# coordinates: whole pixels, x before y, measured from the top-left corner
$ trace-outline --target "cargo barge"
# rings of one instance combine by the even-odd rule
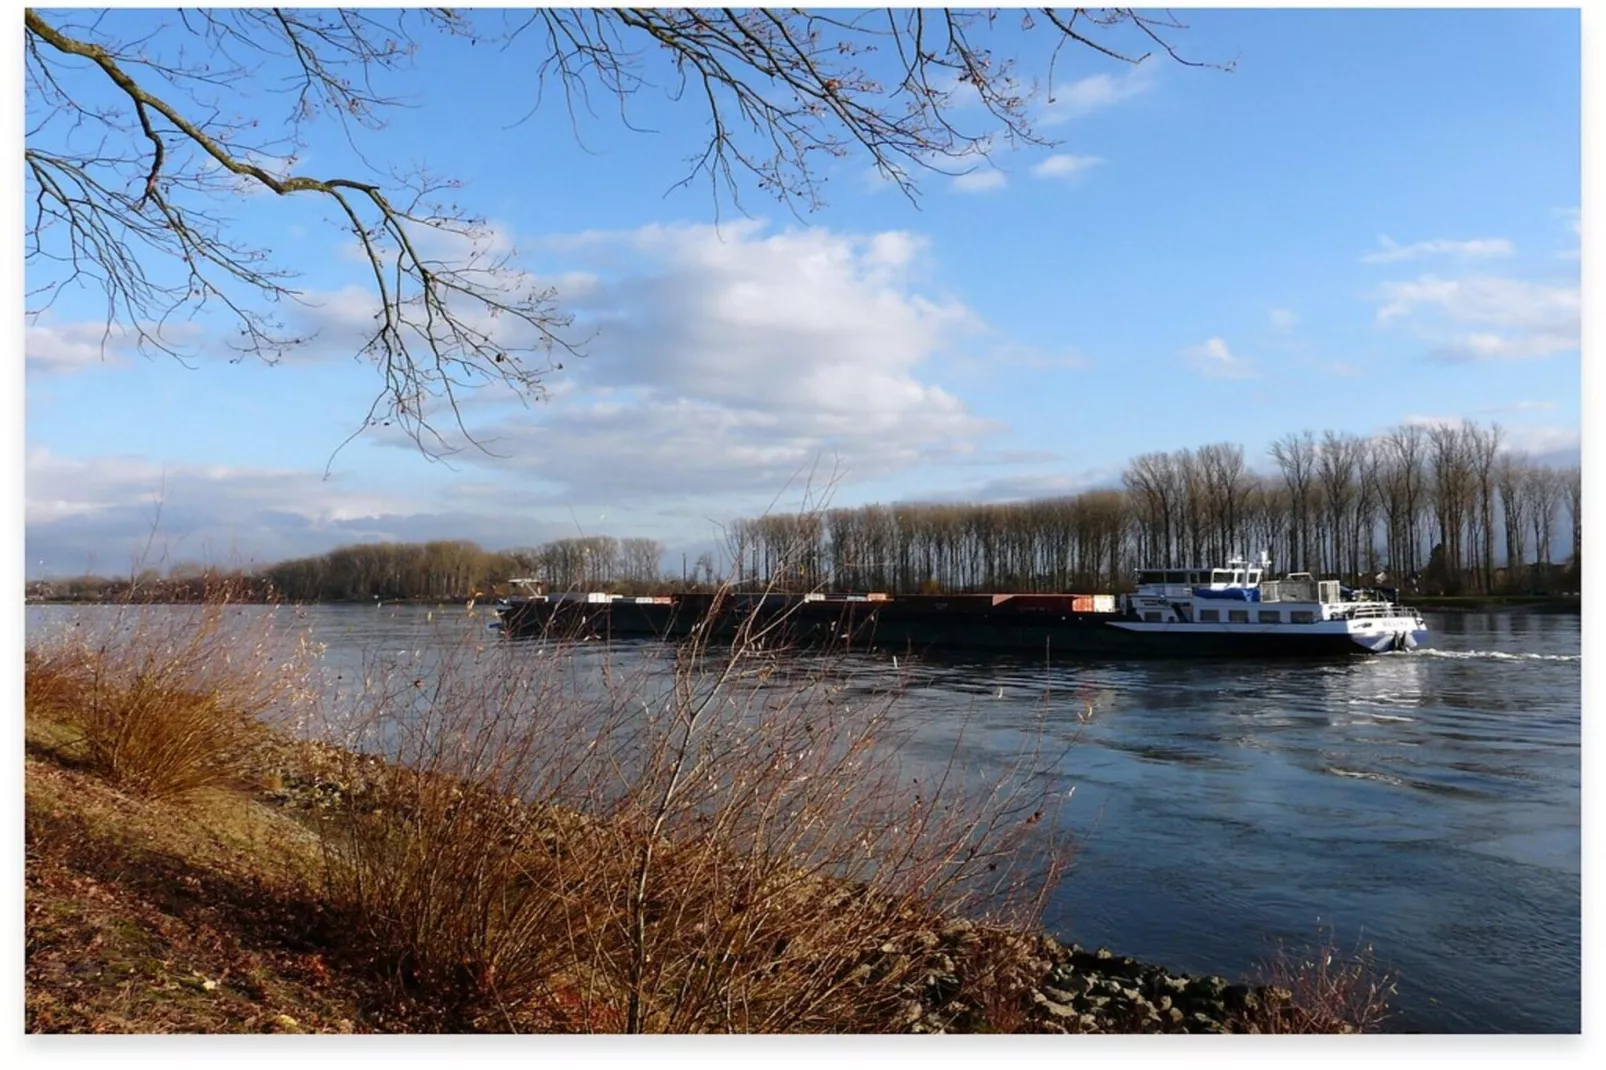
[[[1052,659],[1096,657],[1271,657],[1364,654],[1413,649],[1427,642],[1427,629],[1418,611],[1395,603],[1390,592],[1354,590],[1298,572],[1277,580],[1264,579],[1267,565],[1264,554],[1257,565],[1235,558],[1224,568],[1142,570],[1134,593],[1119,595],[1046,594],[850,595],[754,593],[686,594],[634,597],[595,593],[512,597],[498,602],[496,627],[508,636],[571,639],[653,638],[672,642],[698,637],[714,642],[730,641],[746,622],[771,645],[899,653],[937,651],[1011,654]]]

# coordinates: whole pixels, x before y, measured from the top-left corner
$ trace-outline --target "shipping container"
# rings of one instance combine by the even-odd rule
[[[1062,613],[1071,610],[1073,596],[1057,594],[1016,594],[1010,597],[1010,608],[1018,610],[1037,612],[1049,612]]]

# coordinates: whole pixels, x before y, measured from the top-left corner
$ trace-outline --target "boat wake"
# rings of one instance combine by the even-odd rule
[[[1364,779],[1389,784],[1395,786],[1406,786],[1404,781],[1398,777],[1382,773],[1350,770],[1334,766],[1326,766],[1323,771],[1333,775],[1354,779]]]
[[[1411,658],[1426,657],[1459,660],[1536,661],[1569,662],[1581,662],[1581,654],[1549,654],[1525,652],[1516,653],[1501,651],[1454,651],[1431,648],[1421,648],[1415,650],[1389,653],[1381,656]]]

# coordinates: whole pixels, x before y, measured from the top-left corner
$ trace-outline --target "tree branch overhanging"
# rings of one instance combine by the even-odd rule
[[[357,137],[384,129],[386,112],[408,104],[393,91],[424,44],[415,27],[471,44],[532,51],[536,106],[549,78],[561,88],[576,128],[595,88],[614,98],[622,121],[634,130],[629,104],[652,89],[702,113],[707,133],[678,186],[706,176],[717,202],[751,184],[798,211],[822,207],[826,160],[858,156],[914,200],[918,173],[954,174],[989,156],[997,144],[1050,146],[1032,123],[1037,92],[989,47],[998,12],[897,10],[859,13],[724,9],[543,9],[514,18],[441,10],[394,13],[339,9],[181,10],[157,29],[118,39],[113,17],[25,11],[29,122],[25,159],[30,210],[27,254],[34,314],[49,308],[69,289],[97,288],[105,295],[108,334],[144,351],[183,356],[170,325],[218,314],[232,323],[235,354],[274,361],[312,340],[320,312],[283,255],[257,242],[218,208],[254,193],[327,205],[368,274],[374,324],[353,349],[376,366],[382,383],[360,428],[394,424],[433,457],[453,450],[444,430],[476,443],[461,409],[468,392],[492,385],[521,400],[540,398],[557,350],[577,352],[553,290],[497,248],[492,228],[446,200],[456,185],[416,170],[394,175],[372,165]],[[1188,65],[1166,39],[1181,23],[1130,9],[1042,9],[1039,14],[1058,51],[1067,42],[1117,62],[1142,63],[1152,45]],[[310,174],[296,167],[310,123],[335,121],[368,174]],[[289,96],[287,115],[240,113],[274,93]],[[1040,24],[1026,11],[1022,31]]]

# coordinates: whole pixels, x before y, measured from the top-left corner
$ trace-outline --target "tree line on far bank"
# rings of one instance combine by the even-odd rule
[[[224,582],[245,599],[303,601],[460,600],[507,592],[510,578],[530,578],[551,592],[605,590],[623,594],[709,588],[726,577],[745,587],[773,584],[789,590],[917,592],[970,591],[1117,591],[1129,589],[1139,567],[1218,566],[1234,554],[1270,551],[1276,571],[1307,571],[1361,585],[1380,583],[1427,595],[1553,592],[1580,590],[1581,476],[1579,466],[1549,467],[1506,449],[1500,426],[1402,426],[1370,438],[1339,432],[1289,434],[1270,445],[1271,471],[1250,471],[1241,446],[1229,443],[1140,455],[1127,464],[1121,486],[1023,502],[994,504],[879,504],[741,519],[729,526],[723,551],[683,561],[679,576],[663,574],[664,547],[656,540],[605,536],[560,539],[533,547],[492,552],[465,540],[358,544],[253,570],[225,570],[185,564],[120,579],[89,576],[29,584],[29,596],[73,600],[191,600]],[[1555,552],[1564,533],[1569,554]]]
[[[345,601],[446,601],[482,598],[507,591],[511,578],[530,578],[553,590],[613,590],[622,593],[649,593],[660,588],[663,548],[657,540],[595,536],[556,540],[536,547],[489,551],[468,540],[440,540],[421,543],[372,542],[343,546],[323,554],[290,560],[254,569],[211,567],[182,562],[164,571],[148,567],[129,577],[83,576],[28,584],[28,593],[33,597],[78,601],[150,600],[182,602],[200,600],[207,592],[227,587],[233,596],[246,601],[338,602]],[[712,554],[696,562],[704,583],[715,582]]]
[[[746,519],[731,526],[725,547],[741,584],[755,585],[777,576],[793,588],[827,587],[841,591],[1117,591],[1130,589],[1137,569],[1221,565],[1232,556],[1269,551],[1276,571],[1306,571],[1366,586],[1381,584],[1436,595],[1578,591],[1580,582],[1581,474],[1578,466],[1554,468],[1506,449],[1504,429],[1467,422],[1456,425],[1403,425],[1371,438],[1337,431],[1291,433],[1271,444],[1269,471],[1250,471],[1241,445],[1226,443],[1140,455],[1126,465],[1121,488],[1016,503],[876,505]],[[1555,552],[1565,533],[1568,556]]]

